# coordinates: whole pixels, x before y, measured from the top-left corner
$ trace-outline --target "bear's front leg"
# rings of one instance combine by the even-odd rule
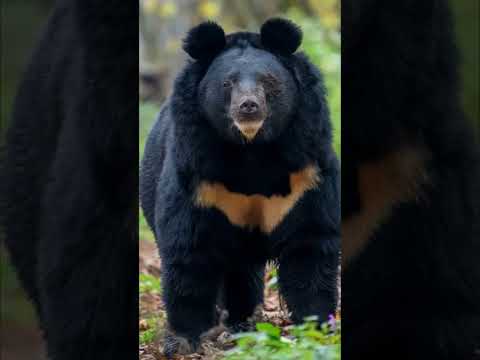
[[[206,255],[197,254],[194,256],[190,255],[180,262],[172,263],[166,263],[162,265],[162,283],[164,291],[163,295],[167,314],[168,326],[168,333],[165,338],[164,352],[167,357],[171,357],[175,353],[183,354],[194,353],[200,342],[200,335],[216,325],[216,312],[215,308],[217,296],[220,287],[222,271],[213,265]]]
[[[294,246],[283,251],[279,259],[279,277],[280,291],[287,303],[289,310],[292,314],[292,320],[296,323],[301,323],[307,316],[317,316],[319,324],[328,320],[329,314],[334,314],[336,309],[338,265],[339,261],[339,242],[337,238],[325,239],[312,236],[307,239],[291,239]]]
[[[237,332],[245,330],[249,330],[248,318],[254,314],[254,310],[258,305],[263,303],[264,279],[265,264],[256,265],[250,264],[245,264],[243,268],[231,269],[225,277],[224,292],[224,303],[225,307],[228,312],[228,317],[226,322],[229,328],[233,332]]]

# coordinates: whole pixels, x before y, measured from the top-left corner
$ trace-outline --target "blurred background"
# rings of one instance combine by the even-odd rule
[[[480,78],[480,1],[476,0],[450,0],[450,2],[454,16],[458,42],[458,46],[460,50],[462,63],[461,72],[463,82],[462,95],[466,115],[474,124],[477,136],[480,140],[480,94],[479,90]]]
[[[7,127],[16,90],[24,68],[28,62],[31,53],[53,6],[56,0],[0,0],[0,32],[1,36],[0,47],[0,162]],[[8,256],[3,245],[3,233],[0,222],[0,360],[42,360],[46,359],[44,347],[33,309],[17,279],[14,269],[9,265]]]

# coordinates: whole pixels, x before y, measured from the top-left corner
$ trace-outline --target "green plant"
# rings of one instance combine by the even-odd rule
[[[152,343],[155,339],[157,332],[156,333],[156,328],[151,328],[139,333],[139,341],[140,345],[143,345]]]
[[[154,242],[154,236],[149,226],[148,225],[141,209],[139,209],[139,239],[141,240],[145,240],[149,241]]]
[[[154,276],[144,273],[140,273],[139,278],[139,290],[140,294],[146,293],[159,294],[161,293],[161,288],[160,279]]]
[[[139,341],[140,345],[147,345],[153,343],[157,338],[160,331],[162,327],[162,323],[161,318],[156,317],[152,317],[145,320],[142,320],[143,322],[144,329],[141,329],[139,335]]]
[[[282,334],[283,330],[269,323],[261,323],[257,324],[257,332],[253,332],[241,334],[235,336],[237,343],[236,347],[226,352],[225,357],[226,360],[336,360],[340,359],[340,322],[331,317],[330,321],[322,326],[319,330],[313,318],[308,319],[304,324],[290,327],[285,329],[286,333]]]

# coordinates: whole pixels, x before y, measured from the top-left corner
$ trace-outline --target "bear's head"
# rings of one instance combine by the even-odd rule
[[[203,115],[222,138],[235,143],[244,143],[248,142],[263,143],[274,140],[286,127],[296,107],[299,89],[294,69],[288,68],[288,60],[301,44],[302,34],[300,29],[290,21],[282,19],[271,19],[262,25],[260,34],[246,33],[237,33],[226,36],[220,25],[210,22],[205,22],[193,28],[188,34],[184,42],[184,50],[199,63],[205,64],[206,72],[198,83],[197,100]]]

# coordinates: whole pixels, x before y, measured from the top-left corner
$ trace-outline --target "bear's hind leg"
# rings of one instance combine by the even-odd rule
[[[265,264],[260,265],[245,265],[245,268],[237,268],[228,272],[225,279],[223,299],[225,308],[228,312],[227,325],[232,331],[236,332],[248,329],[247,318],[254,314],[255,307],[263,302],[264,276]]]

